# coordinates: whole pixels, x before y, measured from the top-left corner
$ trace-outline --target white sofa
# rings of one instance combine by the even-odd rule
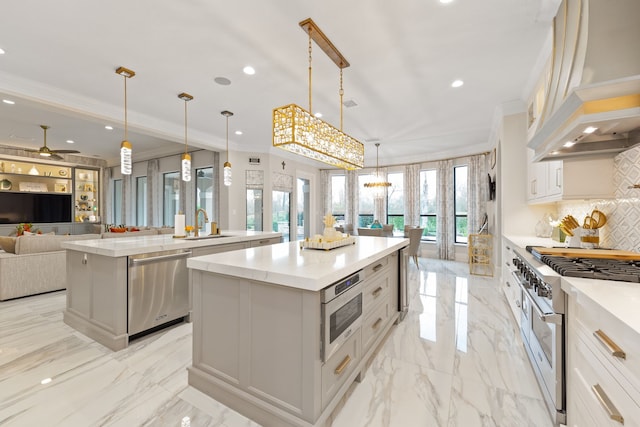
[[[14,253],[10,251],[0,251],[0,301],[47,292],[66,289],[66,251],[59,246],[62,241],[75,240],[99,239],[101,234],[84,234],[82,235],[41,235],[10,237],[0,237],[0,243],[4,249],[11,249],[12,241],[15,246]]]

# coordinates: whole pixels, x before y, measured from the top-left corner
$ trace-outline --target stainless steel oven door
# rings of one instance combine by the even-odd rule
[[[363,300],[362,287],[362,283],[358,283],[346,291],[327,303],[323,303],[321,311],[322,315],[322,361],[328,360],[335,351],[360,327],[362,320],[362,307]]]
[[[565,397],[564,390],[564,315],[555,313],[545,313],[527,291],[523,288],[523,308],[526,300],[531,310],[531,316],[529,337],[527,349],[530,357],[535,364],[534,369],[543,389],[546,398],[557,409],[564,408]]]

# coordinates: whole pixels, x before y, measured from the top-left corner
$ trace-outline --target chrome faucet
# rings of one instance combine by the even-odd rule
[[[208,216],[205,210],[201,208],[200,208],[196,210],[195,217],[194,237],[198,237],[199,235],[199,229],[201,228],[199,224],[199,215],[201,211],[204,216],[204,224],[208,223]]]

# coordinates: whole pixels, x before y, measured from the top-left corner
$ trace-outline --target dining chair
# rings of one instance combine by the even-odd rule
[[[354,229],[353,224],[349,223],[350,224],[344,224],[343,229],[344,229],[343,233],[347,233],[351,235],[353,234]]]
[[[382,236],[387,237],[392,237],[393,235],[394,224],[383,224],[382,228],[383,232],[382,231]]]
[[[408,230],[408,236],[410,241],[408,251],[408,255],[412,257],[415,263],[417,268],[419,269],[418,259],[418,255],[421,239],[423,232],[424,228],[412,228]]]
[[[408,225],[404,225],[404,234],[403,234],[405,238],[408,238],[409,236],[409,230],[413,228],[415,228],[415,226]]]
[[[358,235],[361,236],[375,236],[382,237],[382,229],[359,228],[358,228]]]
[[[342,233],[345,233],[345,230],[344,226],[335,226],[335,230]]]

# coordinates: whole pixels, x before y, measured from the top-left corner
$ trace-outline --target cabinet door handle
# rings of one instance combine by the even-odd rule
[[[508,287],[511,287],[511,285],[509,281],[508,280],[505,282]]]
[[[536,195],[537,193],[537,179],[535,179],[531,181],[531,193],[532,195]]]
[[[377,289],[372,292],[372,294],[376,299],[380,293],[383,289],[382,287],[378,287]]]
[[[351,362],[351,358],[348,354],[335,370],[335,372],[334,370],[335,375],[341,375],[342,373],[350,363]]]
[[[560,179],[560,173],[562,169],[560,168],[556,168],[556,187],[560,188],[562,187]]]
[[[377,329],[379,327],[383,320],[382,318],[378,318],[374,324],[372,325],[372,329]]]
[[[592,391],[596,396],[611,419],[616,421],[624,425],[624,419],[615,406],[611,401],[602,388],[599,384],[592,385]]]
[[[516,299],[515,304],[519,309],[521,306],[521,304],[519,300],[517,300]]]
[[[376,272],[384,266],[381,264],[377,264],[379,265],[376,265],[373,269],[374,272]]]
[[[592,334],[597,338],[600,343],[604,345],[606,349],[610,352],[612,356],[617,357],[622,359],[626,359],[626,353],[610,338],[601,330],[599,329]]]

